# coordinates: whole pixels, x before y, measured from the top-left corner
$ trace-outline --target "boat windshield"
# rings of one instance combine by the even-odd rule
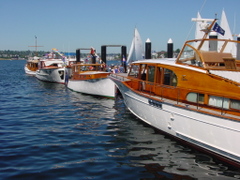
[[[133,64],[130,69],[129,76],[138,77],[139,69],[139,65],[138,64],[136,65]]]
[[[202,67],[202,63],[201,59],[200,59],[198,54],[197,49],[196,49],[192,46],[189,44],[185,44],[184,48],[180,55],[178,60],[177,61],[178,63],[182,63],[190,65]]]
[[[238,57],[236,49],[237,45],[237,41],[220,39],[204,39],[204,41],[202,40],[187,41],[177,60],[177,64],[178,63],[205,68],[210,69],[218,68],[223,69],[229,69],[230,65],[232,70],[232,66],[238,63],[234,60],[239,60],[240,58],[240,57]]]

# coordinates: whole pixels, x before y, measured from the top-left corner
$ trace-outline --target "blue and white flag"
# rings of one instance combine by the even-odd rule
[[[225,30],[220,27],[216,22],[213,28],[213,31],[220,33],[223,37],[225,33]]]

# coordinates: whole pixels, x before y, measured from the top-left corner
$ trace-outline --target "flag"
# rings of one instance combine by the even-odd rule
[[[213,28],[213,31],[220,33],[223,37],[225,33],[225,30],[220,27],[216,22]]]

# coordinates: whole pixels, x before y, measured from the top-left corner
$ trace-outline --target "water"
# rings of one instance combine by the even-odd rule
[[[25,61],[8,61],[2,60],[0,66],[0,179],[115,179],[139,179],[143,180],[166,179],[240,179],[240,170],[224,164],[208,155],[189,148],[157,132],[152,128],[143,123],[129,112],[125,106],[121,97],[117,97],[116,100],[100,98],[86,95],[70,91],[63,85],[59,84],[47,83],[39,81],[34,77],[26,75],[23,69]]]

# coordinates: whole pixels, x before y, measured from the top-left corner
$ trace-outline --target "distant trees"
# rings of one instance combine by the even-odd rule
[[[0,58],[5,59],[10,59],[14,58],[19,59],[26,59],[30,56],[34,56],[35,54],[35,52],[33,51],[28,50],[24,51],[8,50],[0,50]],[[42,51],[38,51],[37,54],[38,56],[42,56],[48,52]]]
[[[31,56],[36,56],[34,55],[41,57],[48,53],[50,52],[48,51],[38,51],[36,54],[35,51],[25,50],[21,51],[11,50],[0,50],[0,58],[3,59],[26,59]],[[110,53],[107,55],[109,60],[114,59],[120,59],[121,57],[120,53]],[[166,57],[167,57],[167,52],[165,51],[158,51],[160,52],[156,52],[155,58]],[[81,53],[81,58],[86,57],[90,54],[86,53]],[[176,49],[174,52],[175,55],[179,54],[180,50],[181,49]]]

